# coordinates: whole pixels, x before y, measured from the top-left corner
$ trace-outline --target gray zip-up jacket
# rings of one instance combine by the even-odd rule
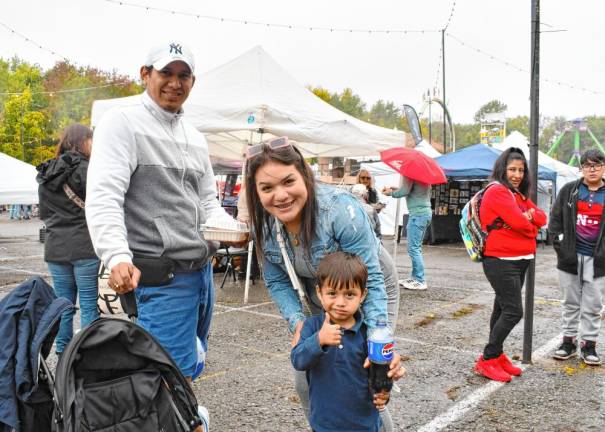
[[[230,217],[219,204],[216,198],[216,185],[207,144],[203,135],[182,118],[183,111],[176,114],[164,111],[145,92],[140,100],[128,106],[116,107],[105,114],[95,129],[87,182],[86,217],[95,252],[109,268],[120,262],[132,262],[133,251],[144,256],[158,257],[162,256],[176,260],[207,261],[216,250],[212,242],[206,242],[200,234],[200,226],[211,216]]]

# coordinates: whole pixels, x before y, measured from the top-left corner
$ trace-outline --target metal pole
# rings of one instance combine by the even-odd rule
[[[25,146],[24,141],[24,136],[23,138],[24,133],[24,129],[23,122],[24,112],[23,99],[21,99],[21,103],[20,108],[21,106],[20,119],[20,139],[22,151],[22,158],[23,162],[26,162]]]
[[[428,97],[428,101],[429,107],[428,105],[429,111],[429,144],[433,145],[432,144],[432,110],[431,112],[432,106],[432,97],[430,93],[430,89],[429,88]]]
[[[538,153],[539,125],[539,65],[540,61],[539,50],[540,35],[539,22],[539,0],[531,0],[531,74],[530,97],[530,169],[532,183],[531,196],[532,201],[537,202]],[[533,320],[534,300],[535,268],[535,259],[530,261],[526,277],[525,315],[524,326],[523,353],[523,363],[527,364],[531,363],[532,359]]]
[[[447,154],[447,129],[445,123],[445,119],[446,117],[445,112],[445,108],[447,105],[445,102],[445,28],[441,32],[441,59],[442,63],[441,66],[443,74],[443,154]]]

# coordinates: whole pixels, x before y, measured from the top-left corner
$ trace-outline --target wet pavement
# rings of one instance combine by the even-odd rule
[[[479,265],[469,260],[461,244],[424,246],[428,291],[401,291],[399,319],[396,334],[396,343],[405,360],[408,376],[398,384],[402,391],[393,394],[389,407],[397,430],[422,431],[605,431],[605,367],[585,367],[577,358],[562,362],[552,360],[550,356],[560,337],[560,302],[554,252],[550,247],[539,246],[537,255],[533,343],[533,364],[527,366],[522,376],[507,384],[494,383],[472,373],[473,363],[486,341],[493,294]],[[223,275],[218,273],[215,277],[217,298],[211,333],[207,369],[193,385],[199,402],[209,408],[212,431],[283,431],[308,430],[294,390],[289,355],[290,343],[285,323],[259,280],[251,286],[248,304],[244,304],[244,282],[229,279],[222,290],[218,288]],[[9,221],[5,213],[0,216],[0,298],[22,281],[34,275],[41,275],[50,281],[43,259],[43,245],[39,241],[40,220]],[[408,276],[410,268],[404,241],[398,246],[386,239],[385,245],[393,252],[401,278]],[[506,340],[505,349],[512,358],[521,358],[523,349],[523,320]],[[597,348],[605,358],[605,336],[602,330]]]

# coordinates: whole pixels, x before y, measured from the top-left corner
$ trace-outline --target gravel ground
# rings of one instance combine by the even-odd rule
[[[552,350],[535,356],[522,376],[505,385],[496,385],[472,373],[473,362],[485,343],[493,295],[479,265],[471,263],[460,243],[424,247],[429,290],[423,292],[401,291],[399,319],[396,334],[398,347],[405,360],[408,377],[399,383],[400,393],[394,393],[389,405],[397,430],[496,431],[605,431],[605,367],[585,367],[576,359],[560,362],[551,359]],[[251,287],[248,305],[243,304],[243,281],[229,281],[223,290],[218,289],[211,334],[207,370],[193,385],[199,401],[209,408],[213,431],[283,431],[308,430],[292,383],[292,369],[289,362],[289,338],[285,325],[262,283],[258,281]],[[33,275],[49,276],[43,260],[43,246],[38,240],[39,220],[10,222],[4,213],[0,217],[0,298],[19,283]],[[554,254],[550,248],[539,246],[536,266],[536,276],[533,345],[534,352],[554,341],[559,336],[559,296]],[[384,243],[393,252],[401,277],[408,277],[411,263],[405,252],[405,240],[397,247],[389,240]],[[508,354],[521,359],[523,347],[523,321],[515,329],[504,346]],[[602,331],[599,341],[599,350],[604,357],[605,337]],[[217,287],[223,277],[219,273],[216,277]]]

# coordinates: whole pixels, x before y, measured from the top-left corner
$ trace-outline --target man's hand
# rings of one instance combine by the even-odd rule
[[[336,325],[330,324],[330,317],[328,313],[325,313],[325,319],[323,324],[319,332],[319,342],[321,346],[336,346],[340,345],[342,338],[342,331],[340,326],[335,324]]]
[[[387,390],[382,390],[379,392],[374,394],[373,398],[373,402],[378,411],[382,411],[386,408],[386,404],[387,404],[390,398],[390,392],[386,391]]]
[[[118,294],[124,294],[137,288],[141,274],[140,270],[131,263],[122,262],[117,264],[112,267],[110,276],[108,280],[108,285]]]

